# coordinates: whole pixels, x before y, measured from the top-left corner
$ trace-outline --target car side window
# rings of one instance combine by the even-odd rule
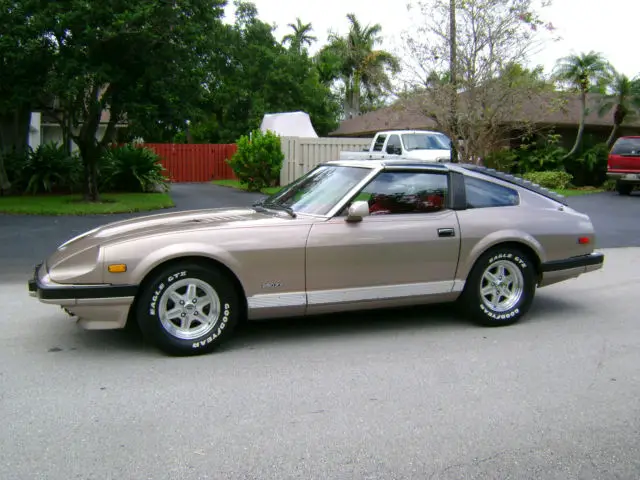
[[[371,215],[427,213],[440,211],[447,208],[448,192],[448,175],[430,172],[381,172],[355,197],[354,201],[364,200],[368,202]]]
[[[376,138],[373,149],[373,151],[379,152],[382,151],[386,137],[386,135],[378,135]]]
[[[473,177],[465,176],[465,185],[467,208],[486,208],[491,207],[514,206],[519,204],[519,196],[516,190],[491,182],[486,181]]]
[[[387,145],[386,149],[388,154],[400,154],[402,153],[402,149],[399,135],[394,134],[390,136]]]

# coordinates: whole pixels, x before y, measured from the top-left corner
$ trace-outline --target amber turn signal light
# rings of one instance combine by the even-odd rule
[[[123,273],[127,271],[127,267],[126,264],[113,264],[108,266],[108,271],[111,273]]]

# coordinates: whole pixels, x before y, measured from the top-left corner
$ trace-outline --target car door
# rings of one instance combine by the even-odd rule
[[[418,171],[382,171],[352,199],[369,201],[371,215],[356,223],[347,222],[344,214],[313,225],[307,242],[306,263],[307,311],[322,310],[371,302],[395,304],[409,303],[417,297],[447,293],[453,290],[460,245],[460,231],[456,212],[448,207],[449,195],[449,177],[446,172]]]

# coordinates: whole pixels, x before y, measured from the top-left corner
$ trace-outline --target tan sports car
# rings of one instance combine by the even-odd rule
[[[229,337],[239,321],[456,301],[478,323],[490,326],[510,325],[523,317],[532,303],[536,288],[567,280],[603,267],[604,255],[595,251],[595,232],[589,217],[568,207],[559,196],[519,178],[476,166],[412,161],[345,160],[320,165],[274,195],[248,207],[165,213],[107,224],[69,240],[39,266],[29,284],[30,294],[45,303],[59,305],[87,329],[117,329],[136,321],[145,336],[167,353],[181,355],[207,353]]]

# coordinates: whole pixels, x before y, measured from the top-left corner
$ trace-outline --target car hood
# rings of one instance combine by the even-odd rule
[[[303,217],[293,218],[284,212],[273,211],[259,212],[251,208],[226,208],[186,211],[149,215],[106,224],[77,236],[61,245],[45,261],[47,272],[66,264],[66,271],[52,278],[58,282],[65,276],[79,275],[92,270],[98,258],[100,248],[111,244],[134,240],[144,237],[173,234],[205,229],[219,229],[223,228],[271,226],[280,224],[284,225],[293,221],[305,221]]]
[[[149,215],[106,224],[77,236],[58,247],[58,252],[78,250],[83,250],[98,245],[103,245],[108,243],[133,239],[139,236],[157,235],[166,233],[183,232],[191,229],[214,228],[224,228],[238,226],[257,226],[265,224],[283,223],[294,219],[284,213],[280,214],[276,212],[262,213],[250,208],[224,208],[186,211]]]
[[[451,155],[450,151],[445,149],[439,150],[428,150],[411,150],[406,153],[408,157],[420,160],[433,161],[443,159],[449,160]]]

